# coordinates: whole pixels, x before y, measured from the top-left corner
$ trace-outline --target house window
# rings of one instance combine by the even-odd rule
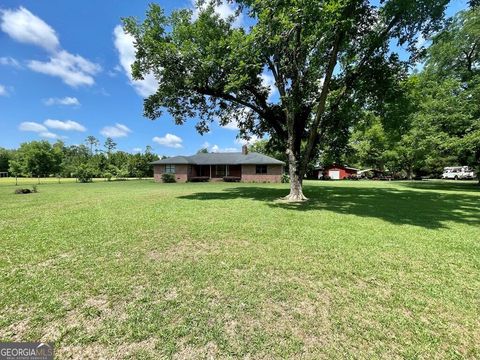
[[[267,165],[256,165],[256,174],[267,174]]]
[[[165,173],[174,174],[175,174],[175,165],[170,164],[166,164],[168,165],[165,165]]]
[[[228,176],[228,165],[216,165],[215,172],[217,177],[221,177]]]

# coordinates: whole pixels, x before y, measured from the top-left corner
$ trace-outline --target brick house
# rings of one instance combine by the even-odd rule
[[[154,167],[154,175],[155,181],[162,182],[162,174],[167,173],[174,174],[177,182],[196,181],[202,180],[207,181],[214,181],[231,180],[247,182],[280,182],[283,172],[284,162],[262,154],[248,151],[245,145],[241,152],[233,153],[201,153],[191,156],[177,156],[156,161],[152,163]]]

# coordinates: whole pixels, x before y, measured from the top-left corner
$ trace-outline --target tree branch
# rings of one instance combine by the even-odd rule
[[[283,78],[280,73],[280,69],[277,70],[277,69],[274,63],[268,56],[266,56],[266,60],[268,64],[268,67],[272,73],[274,77],[277,88],[278,89],[281,96],[283,98],[286,94],[286,90],[284,84]]]
[[[392,18],[388,25],[376,36],[376,39],[360,61],[351,75],[346,78],[345,83],[331,108],[337,108],[349,89],[351,89],[355,82],[359,78],[362,69],[386,36],[388,35],[391,30],[400,19],[401,18],[397,15]],[[313,152],[313,150],[320,140],[320,136],[323,136],[324,132],[323,129],[320,134],[319,128],[325,111],[326,100],[328,93],[328,85],[326,85],[326,80],[324,82],[318,108],[314,122],[311,127],[306,149],[305,152],[305,159],[304,168],[309,160]],[[325,91],[325,94],[323,100],[323,104],[320,102]],[[327,65],[327,76],[329,68]]]
[[[214,96],[222,99],[228,101],[241,105],[248,108],[252,110],[256,113],[270,125],[275,131],[279,136],[285,136],[285,132],[281,125],[273,115],[265,101],[265,108],[263,109],[247,101],[226,93],[222,91],[216,90],[209,87],[195,87],[192,89],[202,95]]]
[[[330,83],[333,73],[335,67],[337,63],[337,58],[341,42],[344,36],[344,32],[338,32],[336,36],[325,73],[325,77],[320,96],[318,102],[317,110],[312,124],[307,142],[304,158],[305,159],[302,165],[303,171],[312,154],[315,142],[318,135],[318,129],[324,112]]]
[[[202,95],[206,95],[216,97],[232,102],[239,104],[245,107],[249,108],[258,114],[258,115],[263,116],[264,110],[247,101],[221,91],[216,90],[206,86],[204,87],[193,87],[193,90],[197,92]]]

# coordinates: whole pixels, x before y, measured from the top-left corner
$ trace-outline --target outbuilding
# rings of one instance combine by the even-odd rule
[[[333,180],[340,180],[353,176],[357,176],[358,170],[358,169],[344,165],[333,164],[324,168],[323,167],[323,172],[319,171],[319,179],[326,176]]]

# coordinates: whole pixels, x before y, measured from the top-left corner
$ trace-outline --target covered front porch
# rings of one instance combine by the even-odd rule
[[[219,165],[190,165],[189,179],[202,178],[215,181],[216,180],[222,180],[226,177],[229,177],[241,179],[242,170],[240,165],[234,165],[223,164]]]

